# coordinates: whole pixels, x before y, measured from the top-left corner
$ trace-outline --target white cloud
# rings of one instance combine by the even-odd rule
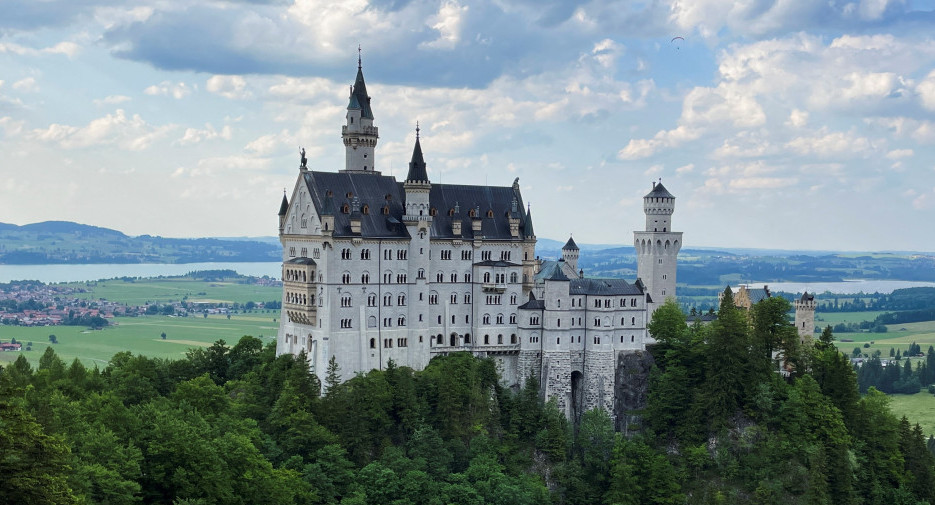
[[[797,127],[802,127],[807,124],[809,115],[808,111],[804,110],[797,109],[793,109],[790,113],[789,118],[786,124],[790,126]]]
[[[923,106],[927,109],[931,110],[935,110],[935,69],[934,71],[929,72],[925,79],[918,84],[916,88],[916,93],[918,94]]]
[[[283,130],[277,134],[270,134],[259,137],[248,143],[243,149],[259,156],[267,156],[276,153],[288,146],[293,146],[297,143],[294,135],[290,134],[288,130]],[[315,154],[313,150],[307,150],[306,156],[314,159]]]
[[[75,42],[64,41],[51,46],[39,49],[29,47],[13,43],[6,43],[0,42],[0,53],[7,53],[22,56],[37,56],[45,54],[61,54],[66,56],[72,58],[76,55],[80,48]]]
[[[98,106],[103,105],[113,105],[123,103],[131,100],[131,97],[124,95],[110,95],[102,99],[97,99],[93,100],[93,103]]]
[[[631,139],[625,148],[618,152],[618,158],[625,160],[632,160],[645,158],[651,156],[656,153],[659,149],[676,147],[685,142],[697,139],[701,134],[700,130],[680,126],[674,129],[660,131],[651,139]]]
[[[34,93],[39,91],[39,87],[34,77],[27,77],[16,82],[11,85],[12,88],[17,91]]]
[[[136,151],[146,149],[155,141],[166,136],[175,127],[174,125],[154,126],[147,123],[137,114],[128,117],[123,109],[118,109],[113,113],[91,121],[85,126],[81,127],[59,124],[52,124],[48,128],[31,130],[29,137],[34,140],[55,142],[61,147],[70,149],[104,145],[114,145],[127,150]]]
[[[460,42],[463,19],[468,10],[468,6],[461,6],[457,1],[446,1],[439,8],[438,12],[428,20],[427,25],[438,32],[439,36],[436,40],[420,44],[420,47],[426,47],[436,49],[453,49]]]
[[[656,164],[651,166],[646,170],[643,173],[644,176],[653,176],[663,172],[663,166],[659,164]]]
[[[851,132],[833,132],[829,133],[819,132],[817,136],[807,137],[803,136],[797,137],[789,141],[786,146],[796,153],[803,156],[812,155],[824,156],[847,155],[861,155],[873,149],[872,141],[864,137],[857,136]]]
[[[210,92],[218,94],[229,99],[243,99],[251,97],[252,93],[246,88],[246,81],[242,76],[220,75],[214,75],[206,81],[206,89]]]
[[[887,158],[895,160],[913,156],[915,152],[911,149],[897,149],[889,151],[886,155]]]
[[[693,163],[689,163],[689,164],[681,166],[677,168],[676,169],[676,173],[680,175],[687,174],[693,172],[695,166]]]
[[[220,131],[215,129],[210,123],[206,123],[205,129],[187,128],[182,137],[176,142],[180,145],[189,145],[199,143],[203,141],[217,139],[230,140],[232,136],[232,130],[229,125],[225,125]]]
[[[191,94],[192,90],[186,83],[182,82],[173,83],[169,81],[164,81],[157,85],[151,85],[143,90],[144,94],[155,96],[157,95],[170,96],[176,99],[181,99]]]

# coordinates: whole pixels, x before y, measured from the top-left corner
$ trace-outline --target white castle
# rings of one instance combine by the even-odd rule
[[[651,341],[645,328],[654,307],[676,291],[676,258],[682,242],[681,233],[671,231],[675,197],[658,182],[644,198],[646,229],[633,234],[638,260],[638,279],[631,283],[618,279],[585,278],[577,268],[578,248],[570,238],[559,261],[537,261],[531,212],[523,201],[518,178],[509,186],[437,184],[429,181],[417,127],[415,145],[404,182],[378,172],[374,151],[379,137],[359,60],[357,75],[351,92],[342,134],[347,155],[344,170],[325,172],[309,170],[303,153],[298,177],[290,199],[284,195],[279,212],[279,234],[283,249],[283,295],[277,354],[306,352],[313,372],[323,381],[330,358],[334,357],[344,379],[394,363],[422,370],[433,356],[462,351],[496,360],[504,384],[519,388],[531,374],[537,375],[546,399],[554,397],[569,417],[596,406],[613,412],[617,356],[644,350]]]

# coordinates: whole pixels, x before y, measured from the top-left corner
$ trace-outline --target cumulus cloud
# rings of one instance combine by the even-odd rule
[[[697,139],[701,134],[700,130],[690,128],[683,126],[678,126],[676,129],[659,131],[652,139],[631,139],[625,148],[618,152],[618,158],[625,160],[632,160],[645,158],[654,155],[659,149],[666,148],[670,148],[678,146],[685,142]]]
[[[114,113],[92,120],[86,125],[81,127],[61,124],[53,124],[44,129],[35,129],[28,135],[31,139],[42,142],[54,142],[63,148],[72,149],[103,145],[114,145],[126,150],[137,151],[146,149],[155,141],[166,136],[175,127],[174,125],[154,126],[147,123],[137,114],[129,116],[121,109],[117,109]]]
[[[93,103],[98,106],[103,105],[113,105],[123,103],[131,100],[131,97],[124,95],[110,95],[101,99],[97,99],[93,100]]]
[[[218,94],[229,99],[244,99],[252,96],[252,92],[248,90],[246,81],[242,76],[232,75],[215,75],[206,80],[206,89],[210,92]]]
[[[788,142],[786,146],[796,153],[803,156],[814,155],[823,157],[848,155],[861,156],[874,148],[870,140],[850,132],[822,132],[814,136],[803,136],[797,137]]]
[[[163,81],[157,85],[152,85],[144,89],[142,93],[153,96],[159,95],[166,96],[170,96],[176,99],[181,99],[191,94],[193,89],[184,82],[178,82],[174,83],[169,81]]]
[[[50,54],[54,55],[59,54],[64,55],[70,58],[74,57],[80,49],[76,43],[68,41],[64,41],[51,46],[39,49],[8,42],[0,42],[0,54],[7,53],[22,56],[37,56]]]
[[[433,16],[429,19],[427,24],[434,30],[438,31],[438,38],[429,42],[423,42],[420,46],[436,49],[452,49],[458,44],[461,38],[461,33],[464,15],[468,12],[468,6],[463,6],[454,1],[446,1],[441,5],[437,14]]]
[[[196,144],[208,140],[219,139],[230,140],[232,136],[232,130],[230,125],[226,125],[220,130],[215,129],[210,123],[207,122],[204,129],[188,128],[187,127],[182,137],[176,142],[180,145],[187,145]]]
[[[12,89],[22,92],[27,92],[31,93],[38,92],[39,88],[35,78],[31,77],[28,77],[15,82],[11,85]]]

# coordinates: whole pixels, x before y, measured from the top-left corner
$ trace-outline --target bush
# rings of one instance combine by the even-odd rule
[[[862,346],[865,348],[870,348],[870,343],[866,343]]]
[[[929,385],[927,389],[928,393],[935,395],[935,385]]]

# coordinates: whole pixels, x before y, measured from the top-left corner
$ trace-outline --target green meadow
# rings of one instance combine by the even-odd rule
[[[71,287],[86,289],[86,293],[77,293],[75,297],[91,300],[104,299],[126,303],[132,305],[143,305],[147,303],[164,303],[184,300],[191,302],[204,301],[204,302],[245,303],[249,301],[260,302],[280,300],[282,295],[282,289],[277,287],[238,283],[235,278],[222,281],[206,281],[183,277],[126,280],[116,279],[64,284]]]
[[[890,405],[891,411],[899,418],[905,416],[911,423],[920,425],[926,437],[935,435],[935,396],[923,390],[922,392],[912,395],[890,395],[891,402]]]
[[[0,352],[0,363],[12,362],[22,353],[35,367],[47,347],[52,346],[57,354],[68,363],[77,357],[86,365],[104,367],[113,355],[122,351],[129,351],[135,354],[166,358],[180,358],[192,347],[207,347],[221,338],[232,346],[244,335],[261,336],[265,343],[274,341],[278,328],[278,310],[273,313],[252,313],[232,315],[230,319],[222,315],[187,317],[149,316],[115,318],[112,326],[99,330],[89,330],[85,327],[71,326],[28,327],[10,326],[0,326],[0,341],[8,342],[12,337],[24,344],[24,350],[20,352]],[[57,336],[57,344],[50,343],[49,334]],[[25,345],[31,341],[32,351],[25,351]],[[161,339],[162,332],[166,333],[166,340]]]

